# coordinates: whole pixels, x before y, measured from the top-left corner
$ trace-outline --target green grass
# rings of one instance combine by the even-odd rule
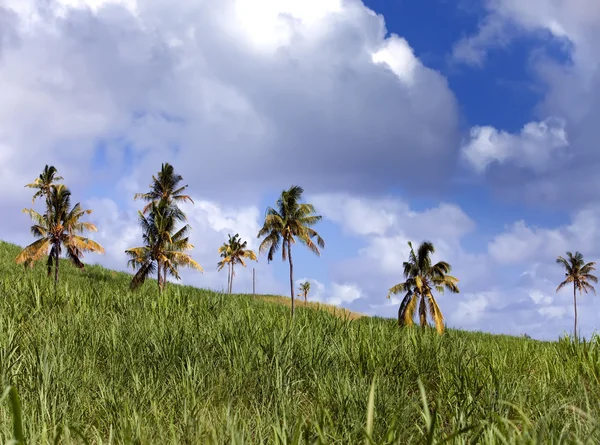
[[[171,285],[160,297],[151,281],[135,294],[128,291],[128,275],[93,266],[82,272],[62,264],[61,282],[56,295],[42,265],[29,272],[13,263],[19,248],[0,242],[0,385],[17,389],[21,407],[14,391],[5,392],[0,405],[0,442],[7,443],[21,431],[28,444],[73,443],[87,443],[184,444],[320,443],[325,444],[438,444],[442,443],[471,444],[521,443],[525,444],[600,443],[600,344],[596,341],[576,346],[566,339],[554,343],[450,330],[440,338],[433,330],[398,329],[393,320],[368,317],[349,320],[321,310],[299,306],[294,324],[290,325],[288,307],[243,295],[230,296],[188,287]],[[14,414],[21,412],[22,428]]]

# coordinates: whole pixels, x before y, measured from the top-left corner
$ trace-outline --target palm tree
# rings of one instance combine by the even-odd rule
[[[259,253],[268,252],[267,258],[269,263],[273,260],[275,254],[281,246],[283,261],[289,260],[290,274],[291,315],[294,316],[294,299],[293,264],[291,246],[298,240],[316,254],[320,255],[319,247],[324,248],[325,244],[320,235],[311,227],[323,218],[319,215],[315,215],[315,210],[312,204],[300,203],[304,189],[299,186],[293,186],[288,190],[284,190],[277,201],[275,209],[270,207],[267,209],[264,223],[257,236],[258,238],[265,237],[259,247]],[[316,244],[311,240],[316,239]]]
[[[425,241],[419,247],[416,254],[410,241],[408,244],[410,248],[409,260],[403,263],[405,282],[396,285],[389,289],[388,298],[393,294],[406,293],[398,312],[398,321],[400,326],[411,325],[419,302],[419,317],[421,326],[427,326],[427,305],[429,308],[429,313],[435,324],[437,331],[441,334],[444,329],[443,316],[432,293],[434,289],[441,293],[446,289],[453,293],[459,293],[457,284],[459,280],[452,276],[448,275],[451,270],[451,265],[443,261],[433,264],[430,257],[436,250],[431,242]]]
[[[57,170],[54,166],[50,166],[46,165],[44,169],[40,175],[31,183],[24,186],[26,187],[33,188],[38,190],[34,195],[32,199],[32,205],[38,197],[45,197],[47,201],[50,194],[50,188],[54,185],[59,181],[63,180],[62,176],[57,176]]]
[[[220,256],[224,259],[217,264],[219,272],[227,263],[228,269],[228,293],[231,294],[232,290],[233,277],[235,276],[235,264],[240,264],[244,267],[246,267],[246,263],[244,262],[244,258],[251,260],[256,261],[257,257],[254,251],[247,249],[247,241],[242,242],[237,232],[234,236],[228,235],[228,241],[223,244],[219,249]]]
[[[565,270],[565,280],[557,287],[556,292],[560,291],[564,287],[571,283],[573,284],[574,316],[574,337],[577,341],[577,301],[576,294],[578,290],[581,295],[582,291],[586,293],[590,290],[596,294],[595,288],[589,282],[598,283],[598,278],[591,273],[595,270],[595,262],[591,262],[585,263],[581,252],[575,252],[574,256],[571,252],[567,252],[567,259],[560,256],[556,259],[556,263],[562,265]]]
[[[176,210],[163,199],[157,203],[151,203],[150,213],[147,218],[142,212],[138,212],[139,221],[142,228],[143,246],[129,249],[125,251],[130,258],[128,265],[134,269],[138,269],[131,282],[130,289],[137,289],[152,273],[157,272],[157,282],[160,293],[164,288],[168,272],[179,281],[178,267],[183,266],[191,267],[202,272],[202,267],[192,259],[188,252],[194,247],[189,241],[188,233],[192,229],[187,224],[175,232],[175,225],[176,219],[173,214]]]
[[[163,163],[160,170],[157,175],[152,177],[153,181],[149,186],[151,191],[147,193],[135,193],[134,200],[141,199],[149,203],[143,208],[142,213],[145,214],[152,208],[152,203],[157,203],[161,200],[165,200],[169,205],[174,204],[176,208],[173,214],[179,221],[186,221],[186,215],[175,205],[181,202],[189,202],[194,203],[190,196],[183,194],[188,185],[181,186],[179,185],[183,178],[181,175],[175,173],[173,166],[168,163]]]
[[[24,209],[23,212],[28,214],[34,222],[30,232],[38,239],[23,249],[16,259],[17,264],[23,264],[32,267],[35,262],[47,256],[47,271],[49,276],[54,265],[54,274],[55,288],[59,278],[59,259],[64,246],[67,257],[76,267],[83,269],[84,265],[81,261],[84,252],[95,252],[104,253],[104,248],[96,242],[88,238],[78,235],[86,231],[97,231],[96,226],[92,223],[80,221],[83,215],[91,213],[91,210],[82,210],[79,202],[71,208],[70,199],[71,193],[67,187],[62,184],[58,185],[51,185],[48,191],[47,200],[49,207],[46,214],[42,215],[31,209]]]
[[[305,306],[307,303],[307,297],[311,287],[311,283],[307,281],[301,283],[299,287],[301,293],[297,295],[299,296],[303,296],[304,298]]]
[[[157,204],[162,201],[172,208],[168,213],[172,219],[182,222],[188,221],[185,213],[176,205],[181,202],[193,202],[192,198],[188,195],[182,194],[189,185],[179,186],[184,177],[175,173],[174,167],[168,163],[163,163],[160,170],[157,175],[152,177],[153,181],[149,186],[151,191],[147,193],[136,193],[133,200],[142,199],[149,203],[142,209],[142,214],[146,214],[153,208],[153,204]],[[161,285],[166,285],[166,277],[169,272],[167,268],[167,263],[163,263],[163,267],[162,276],[164,280]]]

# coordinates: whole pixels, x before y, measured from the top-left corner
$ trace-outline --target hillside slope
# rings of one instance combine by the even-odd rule
[[[15,385],[21,395],[24,429],[29,443],[51,443],[64,425],[63,443],[75,443],[77,429],[92,443],[364,443],[370,387],[374,379],[372,443],[435,443],[460,430],[466,430],[448,443],[503,443],[529,443],[574,442],[577,438],[597,444],[600,437],[597,429],[600,365],[598,343],[575,347],[567,341],[552,343],[450,330],[440,338],[431,330],[399,330],[393,320],[363,317],[354,320],[339,318],[325,311],[299,307],[293,325],[289,321],[289,310],[284,306],[242,295],[230,296],[173,284],[160,297],[151,282],[133,294],[128,289],[128,275],[93,266],[82,272],[65,265],[56,295],[42,265],[27,271],[13,263],[19,248],[0,242],[0,384]],[[12,415],[5,400],[0,407],[0,439],[4,444],[10,439]],[[419,378],[423,385],[431,415],[424,418]],[[433,430],[428,442],[419,430]],[[576,406],[590,415],[589,419],[569,406]]]

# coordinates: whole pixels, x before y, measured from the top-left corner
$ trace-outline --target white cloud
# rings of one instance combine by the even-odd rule
[[[295,289],[298,289],[301,283],[308,281],[312,285],[306,301],[312,301],[337,306],[348,305],[364,297],[363,293],[359,286],[353,283],[345,283],[341,284],[336,282],[331,282],[327,285],[315,279],[307,278],[304,278],[295,280]]]
[[[531,227],[523,221],[518,221],[506,231],[494,237],[488,246],[488,252],[493,259],[501,263],[523,264],[533,261],[553,261],[557,256],[564,255],[566,251],[581,251],[586,256],[591,255],[600,256],[600,251],[597,247],[600,242],[600,206],[593,205],[574,213],[571,224],[552,229]]]
[[[557,166],[559,161],[564,161],[568,154],[565,150],[569,146],[564,121],[558,119],[549,119],[542,122],[531,122],[525,125],[518,135],[508,133],[488,126],[471,128],[470,137],[462,149],[463,156],[477,173],[482,173],[493,163],[502,164],[512,162],[520,167],[529,169],[535,172],[542,172]]]

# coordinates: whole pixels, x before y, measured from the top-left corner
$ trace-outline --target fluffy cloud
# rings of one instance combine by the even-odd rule
[[[523,221],[518,221],[507,231],[494,237],[488,247],[489,254],[495,261],[502,263],[523,264],[533,262],[553,261],[559,255],[563,255],[568,250],[573,251],[578,250],[587,255],[600,256],[600,249],[596,246],[600,245],[600,208],[597,204],[586,208],[575,213],[570,224],[554,229],[530,227]]]
[[[111,184],[124,174],[140,178],[148,177],[166,157],[190,180],[191,189],[212,198],[251,200],[282,182],[311,183],[314,189],[369,187],[375,190],[396,181],[432,183],[416,174],[397,175],[395,165],[423,161],[433,156],[441,160],[433,167],[432,177],[443,177],[442,164],[452,162],[458,153],[451,142],[458,140],[456,102],[443,76],[423,65],[403,38],[386,35],[384,20],[356,0],[305,1],[231,0],[199,2],[135,1],[65,0],[44,2],[13,0],[3,3],[4,42],[0,54],[0,89],[6,92],[0,110],[3,128],[0,134],[3,156],[21,183],[41,169],[18,155],[26,149],[32,158],[53,161],[76,186],[87,187],[94,183]],[[222,181],[225,171],[230,182]]]
[[[332,282],[327,285],[317,280],[310,278],[303,278],[301,279],[295,280],[295,286],[297,290],[301,283],[308,281],[312,285],[308,297],[308,301],[318,302],[338,306],[347,306],[365,296],[359,286],[353,283],[345,283],[343,284]]]
[[[565,150],[568,146],[567,134],[562,119],[549,119],[542,122],[533,122],[526,124],[518,135],[511,134],[488,126],[472,128],[469,139],[462,148],[463,156],[477,173],[482,173],[493,163],[503,164],[511,162],[522,168],[526,168],[537,173],[547,171],[566,159],[568,154]]]
[[[534,0],[525,2],[513,0],[486,1],[487,15],[482,20],[477,33],[458,42],[454,49],[454,59],[482,67],[491,49],[520,44],[530,45],[529,70],[537,87],[542,87],[543,97],[535,110],[536,117],[543,123],[553,115],[564,124],[549,126],[540,132],[540,123],[528,123],[537,136],[510,135],[489,127],[475,128],[470,142],[476,147],[470,147],[471,161],[481,172],[489,162],[501,163],[509,158],[513,158],[513,165],[525,164],[529,169],[529,175],[516,171],[505,162],[503,174],[491,178],[496,189],[515,199],[524,199],[531,203],[547,203],[572,210],[598,200],[595,191],[600,184],[595,173],[600,167],[600,158],[597,148],[598,132],[597,123],[600,119],[600,73],[596,61],[600,57],[597,42],[600,37],[600,12],[596,0]],[[523,150],[524,144],[541,157],[541,161],[530,158]],[[568,128],[568,150],[560,132]],[[513,151],[502,148],[508,144],[513,147]],[[522,37],[528,37],[526,41],[516,41]],[[512,156],[522,153],[517,159]]]

